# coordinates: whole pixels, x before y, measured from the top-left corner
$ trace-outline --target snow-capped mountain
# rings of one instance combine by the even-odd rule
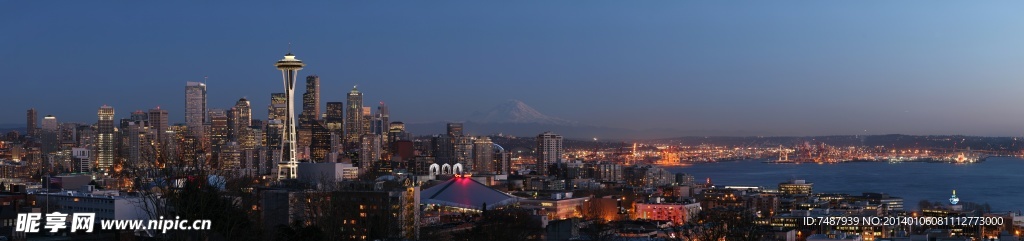
[[[484,112],[474,112],[467,120],[471,122],[488,123],[512,123],[535,124],[566,125],[577,125],[577,122],[571,121],[549,116],[543,114],[519,100],[509,100]]]

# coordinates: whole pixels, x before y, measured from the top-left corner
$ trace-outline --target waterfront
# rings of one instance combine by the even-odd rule
[[[946,202],[954,188],[962,201],[981,203],[989,203],[994,211],[1017,211],[1024,208],[1024,188],[1019,187],[1024,181],[1024,159],[1000,157],[992,157],[983,162],[970,164],[954,164],[911,162],[899,163],[877,162],[858,162],[834,164],[783,164],[763,163],[764,159],[694,164],[678,167],[665,167],[673,173],[682,172],[692,174],[699,183],[709,178],[717,186],[733,185],[738,186],[760,186],[772,189],[777,188],[777,184],[794,178],[803,179],[814,183],[814,191],[818,193],[847,193],[855,195],[865,192],[883,192],[904,198],[907,209],[916,209],[919,201],[923,199]]]

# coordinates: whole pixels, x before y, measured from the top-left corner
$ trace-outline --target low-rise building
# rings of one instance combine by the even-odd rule
[[[520,206],[527,209],[533,209],[539,212],[547,215],[549,220],[562,220],[577,217],[582,217],[584,213],[586,203],[590,201],[591,197],[581,197],[575,198],[572,196],[572,192],[557,192],[544,197],[525,199],[520,199]]]
[[[657,221],[664,221],[671,222],[675,225],[680,225],[687,222],[696,216],[701,208],[699,203],[636,203],[633,215],[634,219]]]

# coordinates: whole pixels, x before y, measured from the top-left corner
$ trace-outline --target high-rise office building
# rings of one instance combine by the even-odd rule
[[[41,125],[41,129],[42,131],[55,132],[58,130],[58,122],[56,118],[52,115],[48,115],[43,118]]]
[[[394,143],[401,140],[405,140],[410,141],[405,130],[405,126],[403,122],[391,122],[388,129],[387,136],[386,146],[390,148]]]
[[[362,131],[363,125],[363,105],[362,107],[363,94],[357,90],[356,86],[347,94],[347,105],[348,107],[345,114],[344,131],[346,138],[346,143],[353,144],[359,142],[361,137],[364,132]]]
[[[210,128],[209,132],[210,134],[209,138],[211,142],[211,148],[214,154],[217,154],[225,144],[229,143],[229,127],[227,113],[224,109],[213,109],[209,111],[208,117],[210,120]]]
[[[230,132],[229,139],[236,141],[243,139],[248,135],[248,131],[252,123],[251,106],[249,101],[245,98],[240,98],[232,108],[229,117]]]
[[[283,134],[283,121],[276,119],[269,119],[266,128],[264,135],[266,140],[266,155],[268,158],[267,172],[264,173],[270,174],[270,171],[277,170],[280,163],[282,163],[281,159],[282,155],[281,153],[283,149],[282,140]]]
[[[316,75],[311,75],[306,77],[306,87],[305,92],[303,95],[303,108],[299,120],[300,127],[306,127],[320,119],[320,78]]]
[[[285,93],[271,93],[271,103],[268,107],[268,120],[279,120],[283,122],[287,109],[284,107],[287,103],[287,97]]]
[[[361,138],[360,144],[359,155],[359,161],[358,165],[360,170],[360,173],[364,173],[369,171],[374,170],[376,164],[380,161],[381,157],[381,149],[379,137],[378,135],[370,134],[364,134]]]
[[[113,165],[114,161],[115,144],[114,141],[114,119],[115,111],[113,107],[103,105],[98,111],[98,119],[96,131],[97,136],[96,141],[96,168],[105,171],[109,171],[109,168]]]
[[[331,153],[337,155],[345,149],[344,144],[344,122],[345,116],[343,115],[345,107],[343,102],[327,102],[326,107],[327,111],[325,117],[324,126],[331,134]],[[337,160],[335,158],[331,160]]]
[[[297,124],[300,126],[296,128],[296,139],[295,143],[296,153],[297,159],[301,161],[310,159],[310,147],[312,140],[312,130],[314,123],[319,124],[319,122],[314,122],[306,124]]]
[[[496,143],[493,144],[494,160],[494,164],[495,174],[504,175],[510,174],[511,170],[511,157],[510,153],[501,146]]]
[[[371,130],[372,117],[372,108],[368,106],[364,106],[362,109],[362,118],[361,125],[362,123],[361,132],[364,134],[374,134]]]
[[[207,96],[207,88],[205,83],[195,82],[187,82],[185,91],[186,99],[186,104],[185,115],[186,123],[192,135],[199,137],[204,133],[204,124],[207,121],[206,116],[207,112],[206,108]]]
[[[435,161],[440,164],[455,164],[454,159],[454,143],[453,138],[447,135],[434,135],[431,140],[431,152],[435,157]]]
[[[474,150],[474,142],[475,138],[471,136],[464,136],[459,136],[453,137],[454,144],[453,145],[453,159],[454,163],[458,163],[462,164],[466,171],[470,171],[474,170],[474,162],[473,164],[474,156],[473,152]]]
[[[387,135],[390,126],[388,106],[384,102],[380,102],[375,115],[372,128],[374,134],[383,135]]]
[[[343,134],[344,114],[344,102],[326,102],[326,110],[325,127],[330,130],[334,133],[339,134]]]
[[[322,123],[313,121],[310,125],[310,134],[309,158],[312,162],[325,162],[325,160],[332,148],[332,134]]]
[[[235,170],[241,168],[242,156],[242,151],[240,146],[236,141],[231,141],[222,146],[220,153],[218,153],[218,167],[222,170]]]
[[[472,163],[472,172],[483,174],[495,174],[496,170],[495,168],[494,157],[495,152],[494,147],[494,143],[487,137],[480,137],[475,140],[473,144],[473,153],[474,157]]]
[[[304,63],[289,52],[280,60],[275,65],[282,73],[287,104],[285,105],[286,113],[283,124],[282,141],[281,162],[278,166],[278,179],[293,179],[297,178],[297,173],[296,144],[294,104],[294,88],[298,72],[304,67]]]
[[[130,164],[137,167],[150,167],[151,162],[143,162],[143,160],[149,161],[154,160],[155,154],[152,148],[152,137],[151,128],[145,125],[145,121],[133,121],[128,123],[128,126],[121,131],[128,143],[123,147],[127,149],[127,159]]]
[[[156,139],[157,141],[162,143],[163,141],[169,126],[168,115],[168,111],[161,109],[159,106],[154,109],[150,109],[148,116],[150,125],[154,130],[157,138]]]
[[[77,144],[79,138],[78,134],[79,132],[80,124],[76,123],[59,123],[58,139],[62,146],[73,147],[84,147]]]
[[[35,136],[41,145],[40,148],[42,154],[45,155],[52,154],[60,150],[60,143],[58,135],[59,125],[55,116],[47,115],[42,119],[41,128],[37,131],[37,135]]]
[[[536,141],[536,170],[539,175],[548,175],[549,166],[552,164],[558,163],[562,155],[563,151],[562,147],[563,141],[562,136],[549,132],[545,132],[537,136]]]
[[[36,135],[37,123],[38,119],[37,118],[37,114],[36,109],[32,108],[27,110],[27,126],[26,124],[27,135],[32,136]]]
[[[148,119],[149,121],[148,113],[141,110],[137,110],[133,112],[132,112],[129,118],[131,122],[141,125],[148,126],[149,124]]]

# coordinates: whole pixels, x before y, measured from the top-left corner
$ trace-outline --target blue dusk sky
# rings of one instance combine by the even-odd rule
[[[668,128],[682,130],[748,131],[784,135],[861,134],[951,134],[1024,136],[1024,1],[656,1],[316,1],[312,3],[289,1],[0,1],[0,123],[24,124],[26,108],[36,108],[41,116],[53,114],[61,121],[93,123],[100,105],[114,106],[120,119],[132,111],[160,106],[170,112],[172,122],[184,122],[184,83],[209,77],[209,108],[228,108],[241,96],[252,100],[255,118],[265,119],[270,93],[282,91],[281,74],[272,65],[289,49],[308,65],[300,74],[321,76],[322,101],[344,101],[344,94],[357,83],[368,105],[383,101],[389,104],[393,119],[412,123],[458,120],[511,99],[519,99],[548,115],[592,125],[628,128]]]

